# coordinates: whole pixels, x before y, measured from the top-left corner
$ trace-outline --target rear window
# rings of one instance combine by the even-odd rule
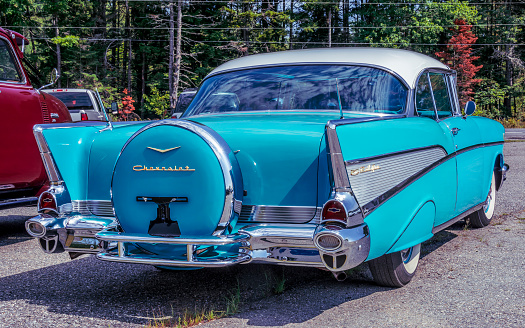
[[[56,97],[60,100],[66,105],[69,110],[93,110],[94,108],[90,98],[88,94],[84,92],[50,92],[48,93]]]

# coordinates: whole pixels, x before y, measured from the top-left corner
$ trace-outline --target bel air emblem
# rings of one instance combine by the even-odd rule
[[[180,146],[176,147],[175,147],[167,149],[159,149],[151,147],[147,147],[147,148],[161,153],[165,153],[170,151],[173,150],[180,148]]]
[[[355,169],[353,169],[350,171],[350,175],[355,176],[356,176],[361,173],[370,172],[375,172],[375,171],[380,169],[381,168],[379,165],[375,165],[375,164],[373,165],[363,166],[359,168]]]

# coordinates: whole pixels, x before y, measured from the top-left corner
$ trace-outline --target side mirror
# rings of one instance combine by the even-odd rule
[[[179,117],[183,114],[180,112],[176,112],[172,114],[171,118],[176,119],[181,118]]]
[[[50,83],[40,87],[37,91],[39,91],[50,86],[51,86],[57,82],[60,76],[58,73],[58,70],[55,68],[54,68],[51,73],[50,78]]]
[[[476,104],[472,101],[468,101],[465,105],[464,112],[466,117],[467,116],[471,115],[475,112],[476,108]]]
[[[54,67],[51,73],[50,80],[50,84],[55,84],[58,80],[60,76],[58,73],[58,70],[55,68]]]
[[[118,113],[118,106],[116,102],[112,102],[111,105],[111,106],[110,110],[113,115],[117,115]]]

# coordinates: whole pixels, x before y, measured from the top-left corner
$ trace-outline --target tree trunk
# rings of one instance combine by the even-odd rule
[[[175,65],[173,75],[174,73],[173,82],[173,92],[171,96],[174,100],[173,104],[173,108],[175,108],[177,101],[179,80],[180,80],[181,61],[182,57],[181,49],[182,37],[182,0],[177,0],[177,33],[176,46]]]
[[[331,28],[332,12],[331,8],[329,8],[328,17],[328,21],[327,19],[328,25],[328,47],[331,48],[332,38],[332,33]]]
[[[60,44],[57,43],[56,45],[57,65],[57,70],[59,77],[61,74],[61,48]],[[55,30],[55,34],[57,38],[59,35],[59,30],[57,24],[58,19],[55,16],[54,20]],[[61,86],[61,82],[59,78],[57,82],[57,87],[60,88]]]
[[[290,50],[293,49],[293,44],[292,40],[293,36],[293,27],[294,27],[292,19],[293,19],[294,9],[294,0],[290,0],[290,23],[289,42],[289,48]],[[284,7],[284,4],[283,5]]]
[[[169,83],[170,105],[170,111],[174,110],[176,103],[176,94],[173,98],[174,92],[174,61],[175,56],[174,49],[175,38],[174,27],[175,22],[174,21],[174,15],[173,0],[170,0],[169,5],[169,10],[170,14],[169,19],[169,78]]]
[[[129,5],[128,0],[127,0],[125,2],[125,25],[126,29],[125,30],[126,40],[124,43],[122,61],[122,82],[127,81],[128,79],[127,74],[128,76],[128,67],[130,52],[130,45],[129,47],[130,39],[130,31],[129,27],[130,27]],[[128,90],[130,92],[129,88],[130,86],[127,82]]]
[[[142,61],[141,80],[141,95],[140,100],[141,116],[142,120],[144,117],[144,98],[146,82],[146,72],[145,74],[146,68],[146,57],[144,51],[142,54]]]
[[[132,62],[132,44],[131,39],[129,39],[128,48],[128,62],[127,81],[128,91],[130,91],[131,93],[132,86],[131,82],[132,78],[131,70]]]

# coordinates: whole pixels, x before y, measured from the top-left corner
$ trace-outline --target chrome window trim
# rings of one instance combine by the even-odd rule
[[[204,125],[185,120],[163,120],[146,125],[133,134],[127,141],[119,153],[116,163],[118,162],[123,152],[132,140],[146,130],[159,126],[168,125],[182,128],[195,134],[204,140],[212,150],[217,158],[221,167],[222,172],[225,185],[225,199],[222,213],[217,226],[212,235],[217,236],[223,234],[230,227],[230,223],[234,221],[236,214],[234,210],[235,206],[235,201],[242,201],[242,199],[237,199],[234,193],[235,185],[240,186],[238,189],[242,190],[242,176],[236,174],[233,165],[238,165],[237,162],[232,163],[229,158],[230,153],[234,159],[235,158],[231,149],[224,139],[215,131]],[[114,171],[111,180],[111,201],[114,209],[113,192],[113,187]]]
[[[249,66],[234,68],[226,70],[222,70],[217,72],[212,72],[204,78],[201,82],[201,87],[205,81],[212,77],[233,72],[246,70],[268,68],[282,67],[293,66],[310,66],[314,65],[333,66],[354,66],[372,68],[381,70],[390,74],[400,81],[402,85],[406,88],[407,93],[406,104],[404,109],[402,113],[394,115],[406,115],[408,111],[410,100],[410,92],[411,88],[407,81],[401,77],[398,73],[392,70],[385,67],[379,65],[359,63],[345,62],[302,62],[298,63],[281,63]],[[183,115],[181,118],[189,118],[193,116],[191,115],[187,116]],[[190,113],[187,109],[185,113]],[[200,86],[197,92],[197,94],[200,90]]]
[[[415,117],[419,117],[417,114],[417,103],[416,99],[417,95],[417,86],[420,79],[423,74],[427,74],[427,82],[430,88],[434,106],[434,109],[436,117],[436,121],[438,122],[440,121],[438,117],[432,87],[428,73],[432,72],[433,73],[438,73],[443,74],[447,77],[446,81],[448,86],[450,81],[449,76],[452,75],[456,76],[456,71],[450,69],[434,68],[424,68],[419,74],[415,81],[413,97],[413,102],[414,106],[413,111]],[[448,87],[449,93],[449,98],[451,102],[453,98],[458,99],[456,92],[450,93],[450,87]],[[456,116],[454,109],[459,108],[459,104],[457,107],[451,103],[453,111],[452,116]]]
[[[11,50],[11,54],[15,59],[17,65],[18,63],[17,70],[19,74],[22,78],[22,82],[11,82],[0,80],[1,85],[2,84],[17,85],[24,85],[28,82],[27,81],[24,70],[22,64],[19,59],[16,55],[16,51],[13,47],[10,41],[6,38],[0,35],[0,39],[6,40],[6,41],[8,45]]]

